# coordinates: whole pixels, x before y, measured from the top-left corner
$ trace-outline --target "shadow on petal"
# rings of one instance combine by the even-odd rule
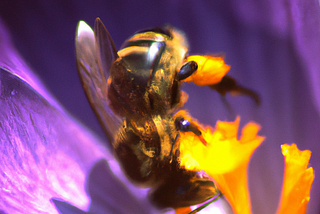
[[[60,198],[52,198],[51,200],[54,204],[59,212],[61,214],[85,214],[88,213],[70,204],[69,203],[59,199]]]
[[[89,213],[142,213],[150,213],[150,210],[145,207],[133,196],[125,185],[119,182],[118,178],[114,176],[106,160],[101,160],[96,163],[92,169],[88,178],[87,190],[91,198],[91,202],[89,210]]]
[[[95,164],[91,170],[90,174],[89,174],[86,186],[87,186],[87,191],[91,199],[91,203],[88,212],[83,211],[72,205],[60,199],[53,198],[52,201],[60,212],[62,214],[68,214],[72,213],[79,214],[87,213],[91,214],[118,213],[140,213],[140,214],[152,212],[146,203],[145,204],[137,199],[124,184],[119,181],[110,168],[107,161],[104,158]]]

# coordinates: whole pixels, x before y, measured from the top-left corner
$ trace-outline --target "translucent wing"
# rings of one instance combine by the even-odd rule
[[[110,141],[113,142],[116,133],[123,119],[114,114],[114,113],[109,106],[109,101],[107,96],[108,90],[108,86],[107,81],[110,75],[110,68],[114,60],[116,60],[118,56],[113,40],[98,17],[95,22],[94,33],[92,30],[84,21],[80,21],[77,28],[76,39],[76,54],[78,71],[82,82],[83,87],[92,107],[94,110],[100,122],[103,126]]]

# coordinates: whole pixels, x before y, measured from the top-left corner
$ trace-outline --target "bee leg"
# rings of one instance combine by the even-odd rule
[[[176,154],[173,154],[174,147],[176,142],[177,142],[177,140],[180,136],[180,134],[178,133],[173,141],[171,148],[170,155],[171,156],[179,156],[179,154],[178,155],[177,152],[179,153],[179,150],[178,148],[176,151]]]
[[[229,76],[230,75],[225,75],[221,80],[219,83],[208,86],[212,89],[215,90],[220,94],[225,97],[226,93],[229,93],[233,95],[245,95],[250,97],[254,100],[257,105],[260,105],[261,102],[260,97],[255,91],[248,89],[238,84],[235,79]]]
[[[177,127],[180,132],[192,132],[199,137],[200,141],[206,146],[207,144],[206,140],[203,138],[202,133],[199,127],[195,122],[187,120],[181,117],[177,117],[175,120],[176,127]]]
[[[222,102],[226,108],[228,113],[229,113],[230,117],[230,119],[233,118],[235,118],[237,115],[234,109],[230,104],[226,98],[225,96],[220,96],[220,98]]]
[[[204,204],[192,211],[187,214],[195,214],[208,206],[212,203],[218,200],[222,195],[220,192],[218,195],[216,195],[210,199],[209,198],[210,202],[209,200],[208,202]]]

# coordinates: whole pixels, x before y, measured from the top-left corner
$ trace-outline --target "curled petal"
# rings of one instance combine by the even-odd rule
[[[85,190],[86,175],[95,162],[103,158],[107,157],[105,149],[98,144],[98,140],[82,127],[69,117],[52,106],[28,84],[19,77],[8,71],[0,68],[0,147],[0,209],[7,213],[15,213],[23,211],[25,213],[58,213],[49,199],[56,197],[69,202],[81,208],[86,209],[90,202]]]
[[[242,130],[242,134],[240,140],[237,139],[237,136],[240,119],[239,117],[233,122],[224,122],[218,121],[213,132],[209,127],[203,134],[204,139],[209,143],[205,147],[198,137],[188,133],[183,134],[181,138],[181,154],[182,164],[189,163],[186,168],[206,171],[215,181],[221,191],[230,203],[235,213],[251,213],[250,197],[249,195],[247,181],[247,167],[251,156],[254,151],[261,143],[264,139],[264,137],[258,136],[257,133],[260,128],[258,124],[252,122],[247,124]]]
[[[61,109],[58,102],[56,101],[50,93],[44,86],[40,79],[36,75],[22,58],[14,46],[12,42],[9,34],[4,24],[0,18],[0,47],[1,51],[0,56],[0,66],[12,72],[18,76],[26,82],[38,93],[42,96],[52,105],[57,109]]]
[[[310,191],[314,178],[314,172],[312,167],[307,168],[312,153],[308,150],[300,151],[295,144],[289,145],[284,144],[281,147],[285,160],[285,168],[283,185],[281,199],[278,209],[278,214],[293,213],[301,214],[306,212],[306,207],[308,202],[310,198]]]

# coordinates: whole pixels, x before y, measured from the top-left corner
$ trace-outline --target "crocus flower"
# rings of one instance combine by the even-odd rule
[[[261,144],[265,138],[257,135],[260,128],[256,123],[249,123],[242,129],[240,139],[237,138],[240,119],[239,117],[233,122],[217,122],[215,129],[207,128],[203,135],[203,137],[208,144],[203,146],[203,142],[197,136],[192,133],[184,133],[180,142],[181,162],[187,169],[204,170],[213,178],[221,192],[231,204],[234,213],[245,214],[251,214],[251,210],[250,195],[249,196],[247,170],[250,158],[255,149]],[[308,150],[304,151],[300,151],[295,144],[291,145],[284,144],[281,148],[285,159],[285,170],[281,200],[277,213],[279,214],[294,213],[301,214],[306,213],[306,208],[310,198],[310,191],[314,178],[313,167],[307,168],[311,154]]]
[[[107,27],[118,48],[124,40],[137,30],[158,26],[168,23],[184,31],[189,39],[192,54],[223,53],[227,64],[231,65],[230,75],[243,85],[255,90],[260,94],[262,101],[260,107],[256,107],[249,98],[226,96],[227,106],[215,92],[209,89],[188,84],[183,88],[190,95],[186,107],[192,115],[202,123],[212,125],[218,120],[233,121],[237,114],[241,116],[241,127],[249,121],[254,121],[261,125],[260,135],[267,136],[265,140],[252,156],[248,169],[249,179],[249,188],[253,213],[266,214],[275,213],[280,199],[283,173],[283,159],[279,149],[281,144],[296,143],[301,150],[308,149],[312,150],[311,164],[316,174],[307,209],[310,214],[319,213],[320,207],[319,201],[320,185],[317,173],[320,169],[319,141],[320,137],[319,127],[320,115],[319,73],[320,69],[320,32],[319,25],[320,21],[319,2],[315,0],[270,0],[256,1],[252,0],[238,1],[193,1],[165,0],[156,2],[150,1],[137,2],[133,1],[63,1],[45,2],[40,0],[31,2],[25,1],[0,1],[0,15],[10,31],[14,42],[22,55],[58,101],[59,105],[51,104],[59,109],[63,107],[92,130],[104,141],[103,133],[89,106],[80,84],[75,67],[74,46],[74,34],[78,20],[84,20],[91,25],[98,15]],[[130,203],[115,199],[112,204],[121,208]]]

